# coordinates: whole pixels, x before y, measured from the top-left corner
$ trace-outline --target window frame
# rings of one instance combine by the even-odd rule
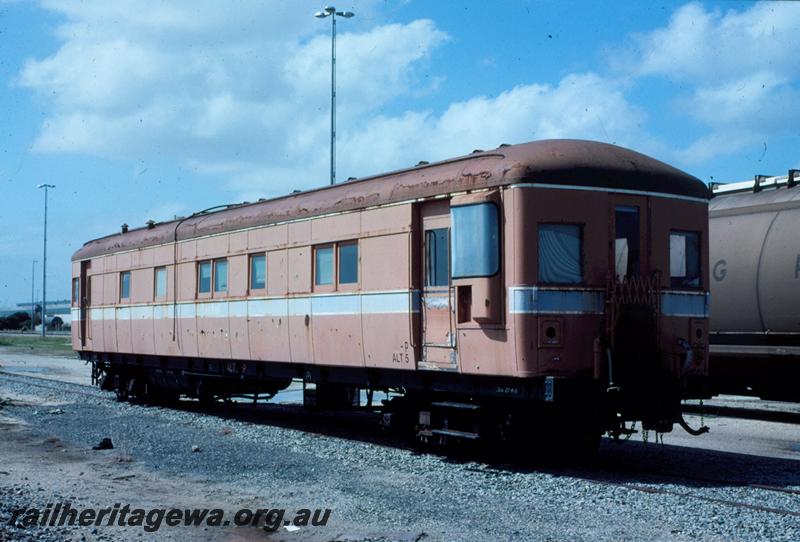
[[[267,273],[268,267],[268,260],[266,252],[258,252],[254,253],[248,254],[248,276],[247,281],[248,289],[248,293],[266,294],[268,282],[268,277]],[[253,264],[254,258],[263,258],[264,272],[263,270],[264,279],[262,287],[253,287]]]
[[[130,302],[132,285],[132,274],[130,270],[125,271],[121,271],[119,274],[119,303]],[[125,277],[127,277],[127,292],[124,291]],[[127,295],[123,294],[127,293]]]
[[[451,285],[453,280],[477,278],[490,278],[500,274],[502,267],[502,234],[501,215],[499,206],[493,201],[481,201],[462,205],[455,205],[450,207],[450,225],[448,228],[448,270],[449,282]],[[455,209],[478,206],[483,206],[485,205],[494,207],[497,231],[496,262],[496,267],[492,273],[488,274],[484,274],[462,275],[456,276],[454,272],[454,264],[453,260],[455,252],[453,248],[454,243],[453,238],[454,225],[453,210]]]
[[[354,240],[343,241],[335,243],[335,255],[336,256],[335,267],[336,272],[335,279],[335,283],[337,287],[337,290],[344,291],[355,290],[359,288],[361,275],[360,268],[360,249],[358,239]],[[344,246],[355,246],[356,250],[355,270],[356,276],[356,280],[352,282],[341,282],[341,248]]]
[[[196,294],[198,299],[207,298],[211,298],[213,294],[213,259],[205,259],[197,262],[196,267]],[[200,268],[206,264],[209,266],[209,276],[208,291],[201,291],[201,279]]]
[[[227,295],[230,289],[230,267],[228,257],[222,257],[220,258],[216,258],[212,260],[212,297],[223,297]],[[218,266],[224,263],[225,267],[225,288],[218,290],[217,288],[218,270]]]
[[[72,306],[80,306],[80,277],[73,277],[72,282]]]
[[[314,245],[312,253],[312,283],[313,291],[330,292],[336,291],[336,269],[337,265],[336,258],[336,243],[323,243],[325,244]],[[331,282],[329,283],[321,284],[317,282],[317,273],[319,269],[317,256],[319,250],[329,248],[330,248],[332,253],[331,258]]]
[[[684,289],[696,291],[704,289],[704,280],[702,267],[703,251],[702,253],[703,241],[702,231],[694,230],[670,229],[668,233],[668,252],[667,256],[669,283],[671,289]],[[671,270],[672,255],[671,252],[671,238],[674,234],[679,235],[683,235],[685,240],[685,234],[697,235],[697,268],[698,272],[697,276],[698,282],[698,286],[685,285],[687,284],[677,285],[673,284],[673,278],[687,278],[685,277],[673,277]]]
[[[168,298],[169,284],[168,273],[167,266],[155,266],[153,272],[153,300],[162,300]],[[164,293],[159,295],[158,289],[159,275],[159,271],[164,271]]]
[[[196,262],[195,274],[196,284],[195,292],[197,299],[224,298],[228,296],[230,291],[230,259],[227,257],[221,257],[217,258],[207,258]],[[216,286],[217,265],[224,261],[226,264],[226,289],[217,291]],[[200,278],[200,268],[205,264],[210,265],[210,277],[209,290],[204,292],[200,290],[201,283]]]
[[[586,280],[585,235],[586,223],[574,222],[550,222],[538,222],[536,233],[537,248],[536,253],[536,264],[537,279],[536,283],[540,285],[566,287],[578,287],[586,285]],[[580,281],[576,282],[546,282],[542,280],[541,273],[541,261],[540,234],[542,226],[573,226],[578,229],[579,237],[579,253]]]
[[[360,239],[348,239],[346,240],[338,241],[313,245],[312,250],[312,291],[324,293],[342,291],[342,292],[355,291],[360,289],[361,281],[361,273],[360,264],[361,260]],[[356,282],[352,282],[344,283],[340,282],[340,247],[344,245],[356,245]],[[332,250],[332,257],[331,284],[317,284],[317,273],[318,269],[317,260],[317,256],[318,250],[329,248]]]
[[[430,289],[443,288],[449,288],[452,284],[453,279],[451,271],[451,226],[445,227],[434,227],[423,230],[424,250],[423,259],[424,275],[423,280],[424,288]],[[447,279],[446,284],[432,284],[430,281],[431,273],[430,260],[429,256],[430,252],[429,234],[438,230],[444,230],[447,232],[444,237],[447,243],[447,254],[445,260],[447,267],[446,275]]]

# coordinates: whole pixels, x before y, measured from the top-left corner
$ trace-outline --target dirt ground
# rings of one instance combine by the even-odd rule
[[[43,436],[20,419],[5,415],[0,408],[0,494],[3,500],[15,497],[18,509],[29,506],[43,507],[48,503],[68,502],[76,509],[112,507],[115,503],[131,503],[146,510],[164,508],[167,503],[189,509],[222,509],[229,519],[241,508],[257,509],[266,502],[263,496],[248,494],[228,485],[211,483],[207,479],[188,476],[176,477],[155,471],[134,460],[124,449],[92,450],[65,442],[58,435]],[[142,529],[102,525],[98,527],[49,528],[33,527],[5,534],[0,524],[0,540],[91,540],[138,541],[156,538],[160,540],[201,540],[238,542],[272,540],[320,540],[320,533],[291,527],[276,532],[268,532],[258,527],[225,526],[221,527],[169,527],[150,534]],[[65,403],[31,394],[20,395],[3,392],[3,403],[40,409],[44,412],[57,412]]]

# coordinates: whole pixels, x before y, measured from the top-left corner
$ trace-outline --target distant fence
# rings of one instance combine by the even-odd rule
[[[0,336],[4,335],[27,336],[41,336],[41,331],[29,332],[31,331],[7,330],[0,330]],[[70,330],[54,331],[48,330],[46,333],[47,336],[53,336],[68,337],[72,334]]]

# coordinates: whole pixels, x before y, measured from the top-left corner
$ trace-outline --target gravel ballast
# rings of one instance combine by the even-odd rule
[[[198,490],[188,500],[181,495],[163,495],[165,506],[184,506],[184,502],[221,502],[238,507],[330,508],[331,516],[328,525],[274,533],[268,539],[307,540],[765,540],[800,541],[800,463],[789,459],[741,454],[672,445],[668,434],[663,445],[643,442],[636,436],[623,445],[603,442],[599,458],[591,465],[540,457],[510,462],[483,462],[477,454],[417,453],[391,438],[380,436],[371,414],[309,414],[294,406],[269,407],[260,412],[247,409],[200,411],[192,403],[173,409],[114,402],[113,395],[82,386],[0,374],[0,397],[12,397],[0,413],[25,425],[10,434],[23,434],[31,440],[59,438],[67,452],[95,460],[101,456],[121,470],[134,468],[155,479],[178,480]],[[78,528],[63,532],[52,528],[19,529],[6,524],[13,508],[59,501],[64,497],[50,489],[7,484],[9,476],[0,475],[0,538],[42,540],[119,538],[121,530]],[[217,536],[210,532],[160,531],[145,538],[193,539]],[[102,492],[85,488],[74,501],[109,505]],[[114,450],[89,452],[103,437],[113,438]],[[12,398],[39,397],[59,406],[54,408]],[[130,492],[128,503],[152,502]],[[132,527],[123,534],[136,539],[143,534]]]

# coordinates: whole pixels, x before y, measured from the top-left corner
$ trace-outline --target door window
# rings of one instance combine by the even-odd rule
[[[448,286],[450,282],[449,271],[449,233],[448,228],[438,228],[425,231],[426,259],[426,273],[425,286]]]
[[[615,211],[615,263],[616,275],[618,279],[640,275],[640,231],[639,208],[635,206],[616,206]]]
[[[452,274],[455,278],[478,277],[484,277],[493,275],[499,271],[500,261],[498,208],[493,202],[451,207],[452,229]]]

